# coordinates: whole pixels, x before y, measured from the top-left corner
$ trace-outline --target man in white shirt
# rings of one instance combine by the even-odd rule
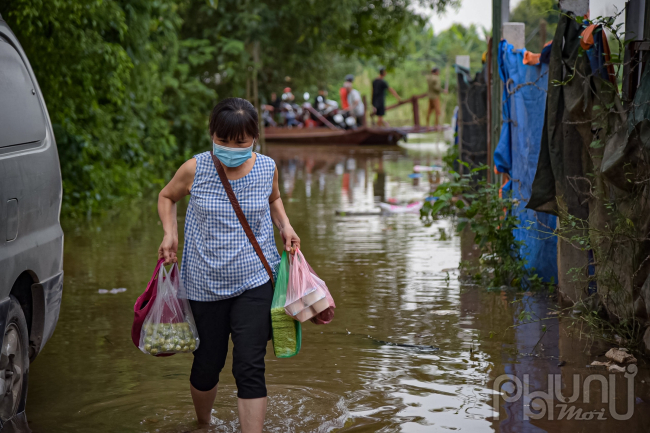
[[[350,115],[356,119],[356,124],[361,126],[363,117],[365,112],[365,108],[360,94],[352,85],[353,80],[353,76],[348,76],[352,78],[345,81],[348,81],[350,86],[348,93],[348,99],[349,111]]]

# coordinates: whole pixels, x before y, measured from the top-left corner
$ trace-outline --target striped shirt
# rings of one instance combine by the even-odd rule
[[[213,163],[210,152],[205,152],[195,156],[196,170],[185,220],[185,236],[181,270],[181,277],[184,287],[181,296],[194,301],[216,301],[237,296],[247,290],[260,286],[269,280],[269,276],[246,235],[235,213]],[[277,269],[280,259],[275,243],[269,203],[275,170],[275,161],[258,153],[252,170],[243,178],[229,181],[246,218],[271,268]]]

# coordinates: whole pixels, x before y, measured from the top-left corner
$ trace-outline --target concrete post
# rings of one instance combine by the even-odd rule
[[[455,62],[457,65],[470,69],[470,56],[468,55],[458,55]]]
[[[567,12],[573,12],[577,16],[586,16],[589,12],[589,0],[559,0],[559,6],[562,11]]]
[[[504,23],[502,29],[502,38],[512,44],[514,49],[519,50],[525,48],[525,23],[510,22],[508,23]]]

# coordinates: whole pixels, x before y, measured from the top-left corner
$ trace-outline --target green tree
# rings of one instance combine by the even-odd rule
[[[209,89],[200,89],[200,80],[183,73],[183,65],[178,63],[178,53],[191,47],[179,43],[178,32],[181,23],[176,4],[169,0],[102,1],[98,0],[10,0],[0,5],[0,11],[18,37],[30,60],[45,98],[59,148],[64,186],[64,210],[76,212],[94,210],[119,198],[141,194],[151,184],[162,181],[162,172],[178,159],[176,137],[171,133],[174,128],[180,129],[188,123],[195,127],[197,120],[189,121],[186,117],[198,116],[189,109],[171,123],[169,107],[184,99],[184,94],[193,95],[195,105],[214,95]]]
[[[546,42],[552,40],[559,20],[559,9],[555,0],[522,0],[517,6],[511,14],[510,21],[515,22],[523,22],[526,26],[525,30],[526,38],[526,48],[530,51],[539,53]],[[539,32],[541,19],[547,23],[546,38],[544,42],[541,41]]]
[[[459,4],[457,0],[392,1],[374,0],[335,0],[327,2],[295,0],[221,0],[215,9],[212,3],[199,0],[186,0],[182,7],[183,25],[182,38],[208,39],[217,51],[212,60],[195,70],[223,96],[246,96],[246,83],[253,69],[252,44],[257,41],[261,46],[260,85],[262,93],[268,94],[284,87],[288,76],[292,87],[313,88],[338,77],[337,62],[355,59],[362,61],[374,60],[389,66],[395,65],[410,53],[411,45],[409,37],[412,28],[425,28],[424,19],[412,10],[415,3],[436,10]]]
[[[177,0],[4,0],[0,5],[0,12],[16,34],[28,55],[45,98],[59,148],[64,186],[64,210],[76,213],[92,212],[125,197],[136,196],[163,183],[180,161],[191,156],[192,152],[209,144],[207,117],[218,96],[246,96],[247,84],[255,68],[260,67],[261,92],[279,90],[290,75],[292,86],[312,88],[340,76],[340,64],[353,61],[380,62],[389,66],[398,64],[413,51],[413,29],[424,29],[424,20],[415,10],[415,6],[436,10],[458,5],[459,0],[339,0],[324,2],[312,0]],[[261,63],[254,65],[251,48],[255,42],[260,43]]]

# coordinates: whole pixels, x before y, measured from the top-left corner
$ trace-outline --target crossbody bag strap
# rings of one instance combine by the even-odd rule
[[[252,231],[240,206],[222,165],[217,157],[210,151],[214,165],[231,204],[240,223],[250,242],[265,268],[274,287],[274,283],[273,272],[258,243]]]

